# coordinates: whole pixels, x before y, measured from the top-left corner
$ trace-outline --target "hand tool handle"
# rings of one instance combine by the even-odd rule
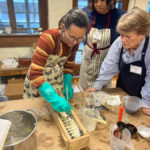
[[[85,101],[88,106],[90,106],[90,104],[86,97],[86,93],[85,92],[79,84],[79,82],[78,84],[75,80],[75,83],[79,89],[81,93],[82,94]]]

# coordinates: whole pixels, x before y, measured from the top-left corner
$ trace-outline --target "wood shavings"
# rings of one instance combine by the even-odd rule
[[[113,106],[117,106],[121,104],[120,97],[119,95],[115,95],[115,96],[110,95],[105,92],[101,91],[97,92],[92,92],[90,95],[89,93],[88,100],[89,101],[91,105],[99,106],[106,103],[109,105]]]
[[[92,120],[96,120],[94,121],[105,124],[108,123],[104,120],[102,120],[104,119],[100,116],[99,111],[94,111],[96,110],[92,111],[92,109],[86,108],[85,108],[81,111],[83,111],[82,114],[86,116],[88,118]]]
[[[105,92],[101,91],[98,92],[91,92],[88,96],[88,100],[91,105],[99,106],[105,103],[106,101],[106,97],[111,96]]]
[[[113,106],[117,106],[121,104],[120,97],[121,96],[118,95],[114,96],[110,96],[106,97],[106,103],[109,105]]]

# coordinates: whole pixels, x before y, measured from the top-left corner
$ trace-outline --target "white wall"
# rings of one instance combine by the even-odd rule
[[[129,0],[129,5],[128,10],[131,10],[132,8],[137,6],[138,7],[144,10],[148,10],[147,9],[148,0]]]
[[[49,10],[48,8],[49,14],[49,26],[50,28],[54,28],[58,26],[58,23],[60,19],[68,10],[72,8],[72,0],[48,0],[48,2]]]
[[[72,0],[48,0],[48,16],[49,14],[48,18],[49,28],[54,28],[58,26],[58,22],[63,15],[70,9],[72,8]],[[6,59],[9,58],[28,57],[32,57],[32,52],[33,54],[32,47],[14,47],[12,48],[0,48],[0,60]]]
[[[0,60],[11,58],[18,58],[21,57],[19,58],[24,57],[31,58],[33,53],[32,47],[14,47],[12,48],[0,48]]]

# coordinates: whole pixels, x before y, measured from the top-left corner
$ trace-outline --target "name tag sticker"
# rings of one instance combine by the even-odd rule
[[[97,40],[101,40],[101,36],[103,36],[98,32],[94,32],[93,34],[93,38]]]
[[[133,65],[130,65],[130,72],[141,75],[142,73],[142,67],[137,66]]]

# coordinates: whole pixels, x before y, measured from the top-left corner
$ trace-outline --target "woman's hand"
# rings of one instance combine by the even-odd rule
[[[144,108],[143,106],[142,110],[145,114],[150,115],[150,108]]]
[[[90,87],[86,89],[86,92],[96,92],[96,89],[92,88],[94,87]]]

